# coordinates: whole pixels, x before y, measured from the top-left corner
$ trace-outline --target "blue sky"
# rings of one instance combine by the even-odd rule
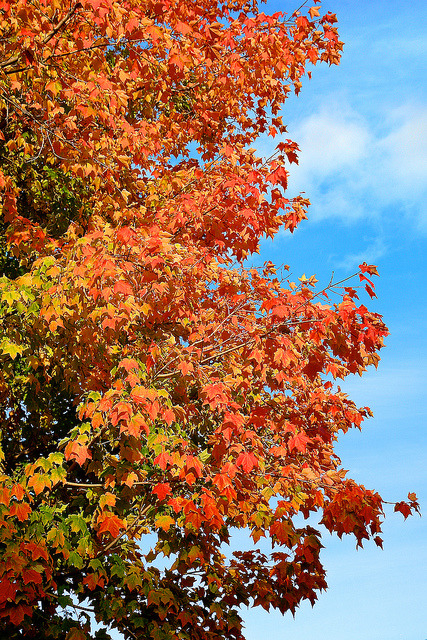
[[[320,285],[328,283],[333,270],[337,278],[352,274],[362,260],[378,265],[381,277],[377,282],[378,299],[368,305],[383,315],[391,331],[378,369],[341,385],[356,402],[373,408],[374,418],[365,423],[363,431],[345,434],[337,449],[351,476],[391,501],[405,499],[409,490],[418,493],[424,517],[410,517],[406,522],[389,507],[384,528],[384,551],[371,544],[356,552],[353,539],[338,540],[325,533],[323,558],[328,574],[329,590],[319,596],[316,606],[303,605],[294,618],[258,608],[244,611],[247,640],[427,640],[427,491],[426,464],[427,444],[425,411],[427,362],[427,257],[427,128],[425,0],[323,0],[322,8],[337,14],[341,39],[346,42],[340,67],[315,66],[312,80],[304,83],[300,96],[289,100],[282,114],[290,137],[301,145],[300,166],[292,168],[289,196],[304,191],[312,202],[309,218],[292,236],[282,231],[274,241],[263,243],[259,264],[265,260],[289,264],[295,276],[316,274]],[[291,12],[299,2],[269,0],[264,11],[270,13],[281,10]],[[259,140],[258,151],[268,156],[278,141]],[[234,546],[245,543],[244,536],[235,537]]]
[[[365,423],[363,431],[345,434],[337,447],[348,474],[389,500],[403,500],[409,491],[417,492],[425,518],[413,517],[406,521],[390,507],[384,529],[384,551],[370,544],[357,552],[352,539],[341,541],[325,534],[323,559],[328,572],[329,590],[320,595],[316,606],[302,606],[294,618],[254,608],[244,613],[247,640],[331,640],[426,640],[427,636],[427,501],[425,403],[427,399],[426,377],[427,289],[427,132],[425,2],[420,0],[358,0],[324,0],[321,8],[337,13],[340,36],[345,45],[340,67],[316,66],[311,81],[305,80],[300,96],[287,102],[283,114],[290,138],[301,145],[300,164],[290,172],[289,196],[304,191],[312,202],[309,219],[292,235],[282,232],[273,242],[264,242],[259,262],[269,259],[277,264],[288,263],[295,276],[316,274],[320,284],[327,284],[333,270],[337,278],[350,275],[362,260],[378,265],[377,298],[369,307],[383,315],[391,331],[378,370],[341,385],[355,401],[373,408],[374,418]],[[292,11],[298,3],[270,0],[265,12]],[[260,140],[259,149],[266,156],[278,140]]]

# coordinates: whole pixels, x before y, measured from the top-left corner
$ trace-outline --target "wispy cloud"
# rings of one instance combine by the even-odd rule
[[[336,266],[350,272],[363,262],[370,264],[376,264],[379,259],[387,252],[387,246],[382,237],[377,237],[372,240],[368,239],[366,243],[366,247],[361,251],[357,253],[351,253],[346,256],[340,261],[336,262]],[[334,259],[333,255],[331,258]]]
[[[389,120],[391,125],[389,134],[376,141],[375,156],[384,160],[383,179],[378,186],[379,194],[383,201],[391,202],[396,199],[405,203],[407,207],[416,208],[419,212],[419,220],[421,224],[427,225],[427,211],[425,207],[425,197],[427,190],[427,107],[406,105],[390,113]],[[376,187],[371,182],[371,188]]]
[[[427,232],[427,211],[425,204],[427,193],[427,106],[406,104],[384,115],[382,121],[369,121],[343,102],[329,98],[314,114],[289,127],[290,134],[299,144],[301,149],[299,166],[290,168],[289,195],[305,192],[312,202],[311,218],[315,220],[337,218],[349,223],[356,220],[379,217],[392,209],[400,216],[407,216],[422,231]],[[376,252],[380,249],[377,243]]]
[[[396,362],[394,366],[390,363],[385,366],[382,362],[378,370],[372,369],[361,378],[357,376],[352,376],[341,383],[342,389],[357,403],[366,404],[380,410],[385,417],[396,417],[396,407],[409,418],[424,412],[421,402],[426,392],[426,383],[423,374],[425,363],[421,361],[409,361],[402,360]]]

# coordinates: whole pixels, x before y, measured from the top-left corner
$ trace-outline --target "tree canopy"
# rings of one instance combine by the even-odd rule
[[[0,0],[0,327],[0,630],[10,638],[106,639],[116,629],[127,638],[214,640],[243,638],[240,604],[293,612],[304,598],[312,602],[326,585],[319,531],[295,518],[315,513],[330,532],[354,535],[358,545],[370,537],[381,546],[382,497],[347,477],[333,448],[339,434],[360,425],[371,410],[357,407],[335,382],[377,363],[387,328],[359,299],[360,289],[347,280],[317,291],[315,276],[295,280],[269,262],[258,268],[244,266],[263,238],[272,237],[283,227],[291,232],[306,215],[308,200],[301,196],[289,198],[286,191],[289,166],[297,161],[298,144],[288,139],[280,112],[290,92],[298,93],[308,65],[339,63],[342,48],[333,13],[321,14],[318,1],[291,14],[264,15],[255,1],[233,0]],[[254,542],[253,549],[229,553],[226,548],[233,531],[247,528]],[[261,159],[254,146],[259,135],[278,136],[276,153]],[[374,297],[375,266],[363,264],[355,278]],[[418,507],[414,493],[394,507],[406,516]],[[269,557],[255,548],[262,536],[272,543]],[[105,630],[91,632],[91,615]]]

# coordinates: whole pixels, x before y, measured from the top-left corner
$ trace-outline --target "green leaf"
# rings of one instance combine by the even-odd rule
[[[71,599],[70,595],[59,595],[58,598],[58,602],[61,607],[64,608],[68,606],[72,606],[73,604],[72,597]]]
[[[87,525],[85,521],[81,515],[72,514],[68,519],[67,522],[70,526],[72,532],[77,533],[81,532],[82,533],[86,533],[87,531]]]
[[[69,556],[68,563],[80,569],[82,568],[84,563],[82,558],[76,551],[72,551]]]
[[[48,460],[55,464],[62,465],[64,461],[64,454],[58,451],[51,453],[48,458]]]
[[[67,474],[65,469],[60,467],[55,467],[51,472],[50,477],[54,485],[55,484],[62,483],[65,479]]]

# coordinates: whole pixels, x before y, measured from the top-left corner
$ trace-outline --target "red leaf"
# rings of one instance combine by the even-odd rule
[[[31,66],[32,65],[34,64],[34,56],[33,52],[29,49],[24,49],[22,52],[23,55],[25,60],[26,64]]]
[[[22,605],[20,603],[8,608],[1,612],[2,617],[8,615],[11,622],[13,624],[16,626],[20,625],[24,619],[26,615],[30,617],[32,616],[33,611],[31,607],[26,605]]]
[[[367,284],[366,283],[365,288],[367,292],[371,298],[376,298],[377,296],[373,289]]]
[[[374,265],[369,265],[365,262],[361,264],[360,263],[359,268],[362,273],[367,273],[371,275],[374,275],[379,276],[379,274],[376,266]]]
[[[202,472],[203,466],[199,459],[196,457],[190,454],[191,455],[187,455],[185,462],[185,468],[187,472],[191,470],[193,470],[195,473],[197,477],[202,477]]]
[[[31,582],[37,584],[41,584],[42,582],[42,578],[41,574],[33,569],[23,569],[22,573],[23,579],[24,584],[27,584]]]
[[[31,554],[32,560],[36,560],[40,558],[43,558],[47,563],[48,559],[48,555],[46,551],[45,547],[40,544],[37,544],[33,542],[30,542],[25,545],[26,550],[31,552]]]
[[[14,601],[17,590],[17,584],[10,582],[7,578],[3,578],[0,582],[0,603],[6,602],[8,599],[11,603]]]
[[[153,487],[152,492],[156,494],[159,499],[160,500],[164,500],[167,496],[171,494],[171,488],[169,483],[159,483]]]
[[[161,469],[165,470],[167,466],[170,461],[170,456],[168,452],[165,451],[160,454],[154,459],[154,464],[155,464],[159,465]]]
[[[411,505],[403,501],[400,502],[395,504],[394,511],[402,513],[405,519],[410,515],[411,515]]]
[[[250,473],[253,468],[258,468],[258,460],[252,452],[244,452],[239,455],[236,460],[236,466],[241,466],[246,473]]]
[[[213,482],[214,486],[218,487],[219,490],[222,491],[227,487],[231,486],[232,484],[230,477],[226,474],[222,473],[218,474],[214,477]]]
[[[288,444],[289,452],[295,449],[303,454],[306,450],[306,445],[310,440],[304,433],[300,432],[289,439]]]
[[[381,548],[383,548],[383,539],[381,537],[377,536],[374,539],[375,544]]]
[[[85,585],[92,591],[98,586],[104,586],[104,578],[98,574],[96,573],[89,573],[88,575],[84,577],[82,582]]]

